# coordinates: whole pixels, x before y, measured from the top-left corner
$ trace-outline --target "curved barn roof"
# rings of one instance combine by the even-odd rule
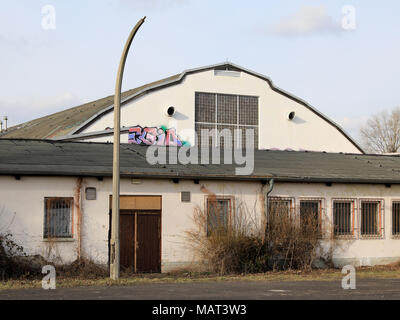
[[[68,139],[84,130],[87,126],[95,121],[105,114],[113,110],[113,106],[114,94],[110,96],[84,104],[18,125],[9,128],[7,132],[1,134],[0,138],[56,139]],[[145,94],[149,92],[180,83],[189,74],[215,69],[226,69],[244,72],[257,77],[267,82],[271,89],[304,106],[332,125],[362,153],[365,153],[362,149],[339,125],[306,102],[300,98],[281,89],[275,86],[271,80],[266,76],[234,64],[230,62],[221,63],[193,69],[186,70],[181,73],[123,92],[122,95],[121,104],[125,103]]]

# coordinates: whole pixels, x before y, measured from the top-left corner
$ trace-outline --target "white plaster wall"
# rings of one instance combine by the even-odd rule
[[[142,179],[140,184],[132,184],[130,179],[121,179],[121,195],[162,195],[162,212],[161,216],[162,222],[162,272],[175,267],[191,263],[195,260],[192,248],[186,237],[186,232],[196,227],[193,222],[193,215],[196,205],[203,209],[207,193],[201,186],[218,195],[226,196],[235,194],[237,203],[245,202],[248,206],[248,211],[255,214],[260,212],[260,203],[259,194],[261,185],[256,183],[248,183],[236,184],[220,182],[203,182],[196,184],[192,181],[180,181],[177,185],[169,180],[150,180]],[[84,252],[94,258],[103,257],[97,261],[107,261],[107,243],[103,241],[107,238],[108,226],[108,219],[109,197],[112,192],[111,179],[107,178],[102,182],[95,179],[85,179],[85,186],[97,187],[97,200],[84,202],[84,232],[83,242]],[[181,202],[181,191],[191,191],[191,203]],[[92,234],[95,225],[99,234],[91,236],[95,238],[85,242],[85,238],[89,238],[88,233]]]
[[[20,180],[16,180],[14,177],[6,176],[0,176],[0,232],[10,232],[17,243],[23,246],[25,251],[29,255],[38,254],[51,260],[61,263],[66,263],[71,262],[76,259],[77,249],[77,242],[76,233],[73,239],[53,242],[46,241],[43,237],[44,209],[44,197],[74,197],[74,189],[76,185],[77,178],[64,178],[26,177],[22,176]],[[74,231],[76,231],[76,214],[74,217]]]
[[[215,76],[214,71],[210,70],[189,75],[179,84],[167,87],[150,93],[123,105],[121,109],[121,126],[129,127],[137,125],[146,126],[158,126],[175,127],[182,140],[189,141],[193,146],[194,140],[185,132],[193,132],[194,128],[195,91],[259,96],[259,148],[302,149],[318,151],[360,153],[358,149],[341,133],[326,121],[302,105],[272,90],[266,81],[241,71],[240,77]],[[105,115],[86,128],[82,133],[86,133],[105,130],[106,127],[113,127],[113,112]],[[83,138],[82,140],[99,142],[112,141],[112,136],[97,138]],[[165,110],[170,106],[175,106],[177,113],[172,117],[168,117]],[[287,121],[287,113],[295,110],[296,116],[293,121]],[[127,133],[121,137],[121,142],[127,142]]]
[[[186,181],[182,180],[176,184],[169,180],[148,180],[142,179],[140,184],[132,184],[130,179],[121,179],[121,195],[162,195],[162,271],[193,262],[193,251],[185,237],[185,232],[194,228],[193,219],[193,211],[196,206],[204,208],[207,192],[225,196],[235,196],[236,204],[244,203],[250,213],[260,218],[263,206],[260,196],[261,184],[257,182],[241,182],[201,181],[197,184],[190,180]],[[74,219],[74,238],[70,241],[58,241],[51,245],[43,239],[44,197],[73,197],[78,178],[62,177],[23,177],[19,180],[9,176],[0,176],[0,230],[10,230],[18,244],[22,244],[28,254],[40,254],[46,257],[51,248],[50,258],[62,257],[62,262],[70,262],[77,258],[78,237],[76,233],[76,215]],[[400,259],[400,239],[396,239],[391,236],[391,201],[400,198],[400,186],[394,185],[390,188],[380,185],[334,184],[330,187],[323,184],[291,183],[276,183],[270,196],[296,197],[296,212],[301,197],[316,197],[324,199],[325,222],[332,220],[332,198],[378,198],[384,200],[384,239],[366,240],[368,239],[342,240],[343,247],[334,253],[334,259],[338,265],[350,263],[358,265],[367,265],[391,262]],[[103,182],[95,178],[84,178],[82,185],[82,254],[96,262],[106,264],[108,260],[109,197],[112,192],[111,178],[104,178]],[[85,200],[84,189],[89,186],[97,188],[97,200]],[[183,203],[180,199],[180,191],[191,191],[191,203]]]
[[[67,241],[55,241],[50,243],[43,238],[44,202],[44,197],[74,197],[74,192],[78,178],[60,177],[26,177],[22,176],[20,181],[8,176],[0,176],[0,230],[6,229],[10,231],[17,242],[23,246],[26,253],[30,255],[39,254],[51,260],[67,263],[73,261],[77,258],[78,238],[76,209],[74,213],[74,238]],[[220,195],[231,195],[236,194],[237,203],[243,202],[252,205],[247,209],[253,212],[260,212],[254,206],[260,206],[259,195],[260,185],[252,183],[237,184],[218,182],[195,184],[191,181],[185,181],[175,184],[169,180],[142,180],[142,184],[132,184],[130,179],[121,179],[121,195],[162,195],[162,271],[193,262],[193,251],[185,239],[185,232],[190,230],[194,227],[192,219],[195,206],[204,207],[206,193],[200,189],[203,185],[210,191]],[[81,237],[82,255],[89,258],[98,263],[107,264],[108,260],[109,197],[112,193],[112,178],[104,178],[103,182],[95,178],[84,178],[81,187],[81,209],[82,213],[81,226]],[[95,187],[97,191],[97,200],[85,200],[85,187]],[[180,202],[180,191],[191,191],[191,203]],[[48,255],[48,251],[51,246],[52,254]]]
[[[332,184],[331,188],[323,184],[317,184],[305,183],[299,184],[277,183],[270,196],[290,196],[296,198],[296,212],[298,212],[299,204],[299,200],[304,197],[315,197],[322,198],[324,203],[324,210],[325,226],[330,226],[333,218],[332,205],[332,199],[337,198],[349,198],[356,199],[355,222],[355,227],[358,228],[359,218],[359,200],[367,198],[374,199],[382,199],[384,203],[383,219],[384,223],[383,239],[361,239],[359,235],[359,229],[355,230],[356,236],[356,240],[338,240],[338,249],[334,251],[333,260],[338,265],[352,264],[357,265],[370,265],[386,263],[400,260],[400,239],[396,238],[391,235],[391,217],[392,213],[391,209],[392,201],[400,199],[400,185],[392,185],[389,189],[383,185],[359,184]],[[330,241],[326,241],[325,245],[327,249]]]

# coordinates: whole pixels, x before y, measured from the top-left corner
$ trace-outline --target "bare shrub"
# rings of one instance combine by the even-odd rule
[[[0,233],[0,276],[2,280],[10,278],[28,278],[35,277],[41,273],[41,267],[36,263],[37,257],[33,257],[29,258],[24,251],[23,247],[15,242],[11,233]]]
[[[263,223],[258,223],[260,216],[255,213],[251,214],[242,203],[232,211],[231,221],[221,218],[212,217],[222,213],[216,202],[213,209],[208,208],[208,212],[199,208],[194,209],[193,219],[195,228],[187,232],[186,235],[196,254],[196,258],[203,266],[205,270],[221,274],[238,273],[252,273],[265,272],[269,270],[306,269],[311,269],[318,252],[322,252],[321,247],[321,236],[323,232],[320,221],[311,213],[302,215],[301,219],[292,214],[288,208],[275,206],[269,210],[268,220]]]
[[[94,279],[107,276],[108,272],[107,268],[94,262],[89,259],[85,258],[80,258],[70,263],[57,266],[56,270],[58,275],[66,277],[78,277],[88,279]]]
[[[256,227],[255,222],[249,215],[245,214],[245,209],[242,207],[238,209],[235,218],[230,221],[218,218],[221,210],[216,203],[210,203],[213,207],[211,217],[207,215],[207,212],[199,208],[195,208],[193,218],[195,228],[186,233],[187,237],[195,252],[198,260],[202,261],[202,265],[205,271],[216,272],[220,274],[233,273],[260,272],[265,269],[265,259],[261,256],[264,254],[263,245],[261,242],[262,237],[257,232],[261,231]]]
[[[280,269],[311,269],[312,265],[316,258],[317,252],[320,246],[321,237],[323,233],[319,217],[314,214],[311,210],[304,212],[299,216],[294,215],[288,208],[281,205],[276,205],[270,208],[268,218],[265,235],[266,249],[269,260],[269,265],[273,270]]]

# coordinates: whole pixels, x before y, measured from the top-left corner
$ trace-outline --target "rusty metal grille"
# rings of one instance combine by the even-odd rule
[[[354,235],[354,201],[350,200],[334,200],[333,203],[333,218],[334,236],[350,236]]]
[[[226,129],[231,130],[231,137],[237,142],[232,141],[228,147],[246,147],[246,129],[254,129],[254,141],[251,140],[250,147],[254,148],[258,148],[258,97],[222,94],[195,92],[195,128],[197,136],[197,144],[203,147],[206,145],[202,141],[199,129],[205,128],[209,129],[211,127],[217,130]],[[209,143],[209,146],[220,147],[225,147],[228,143],[218,138],[216,144]],[[241,130],[241,133],[235,133],[234,130]]]
[[[392,205],[392,235],[400,236],[400,202],[393,202]]]
[[[312,216],[317,226],[319,231],[321,232],[321,227],[322,205],[321,200],[301,200],[300,203],[300,226],[303,226],[305,222],[306,217]]]
[[[230,217],[231,207],[231,199],[227,198],[207,198],[207,236],[208,236],[215,232],[228,232],[228,225]]]
[[[73,198],[45,198],[45,208],[44,231],[44,238],[65,238],[72,237],[72,212]]]
[[[381,236],[381,213],[382,203],[379,201],[361,201],[361,217],[360,215],[361,235],[364,236]]]
[[[195,95],[195,122],[199,122],[214,123],[216,122],[216,95],[212,93],[208,93],[196,92]]]

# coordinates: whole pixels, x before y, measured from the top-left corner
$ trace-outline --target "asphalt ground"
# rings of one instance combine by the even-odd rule
[[[90,287],[58,288],[53,290],[35,289],[22,289],[0,290],[0,300],[132,300],[271,300],[326,300],[351,300],[355,299],[392,300],[400,299],[400,279],[356,279],[356,289],[343,289],[340,280],[330,281],[233,281],[176,283],[162,283],[138,284],[126,286]]]

